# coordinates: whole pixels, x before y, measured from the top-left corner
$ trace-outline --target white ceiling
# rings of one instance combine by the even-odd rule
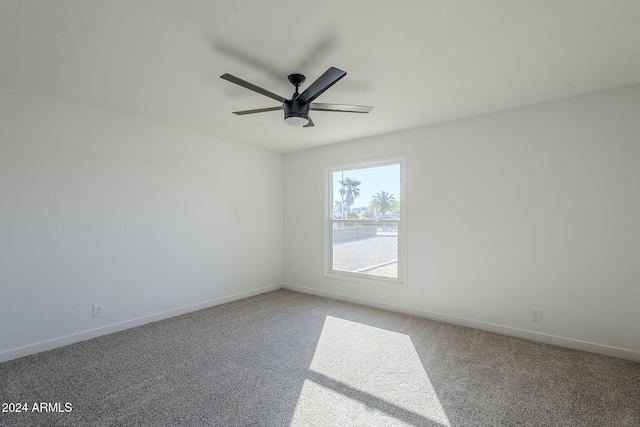
[[[399,1],[377,0],[107,0],[0,0],[0,82],[6,84],[152,120],[221,138],[285,152],[518,107],[579,94],[640,83],[640,0],[601,0],[405,0]],[[374,105],[371,114],[313,112],[314,128],[293,128],[284,124],[281,111],[245,116],[232,115],[231,111],[276,106],[278,102],[218,78],[228,72],[288,98],[293,91],[285,76],[295,72],[307,75],[307,86],[331,65],[343,69],[349,74],[320,97],[317,102]]]

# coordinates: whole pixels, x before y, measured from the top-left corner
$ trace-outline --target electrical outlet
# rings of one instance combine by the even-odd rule
[[[103,305],[99,304],[101,305],[93,305],[92,308],[92,318],[96,318],[104,316],[103,315]]]
[[[298,272],[295,270],[293,270],[291,276],[293,280],[296,280],[298,277]]]
[[[542,320],[542,310],[539,308],[532,308],[531,311],[531,319],[532,321],[541,322]]]

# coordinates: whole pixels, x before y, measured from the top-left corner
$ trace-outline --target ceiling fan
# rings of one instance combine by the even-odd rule
[[[220,76],[221,78],[266,96],[282,103],[280,106],[232,112],[238,115],[243,115],[280,110],[284,110],[284,119],[287,124],[300,127],[310,127],[315,126],[309,115],[309,110],[341,112],[368,113],[374,108],[370,106],[351,105],[341,104],[313,103],[314,100],[347,74],[346,72],[335,67],[331,67],[300,94],[299,87],[305,80],[305,76],[301,74],[292,74],[288,76],[288,80],[296,89],[290,100],[285,98],[239,78],[227,73]]]

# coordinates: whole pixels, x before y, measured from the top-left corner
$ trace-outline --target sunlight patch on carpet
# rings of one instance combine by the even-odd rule
[[[301,425],[323,421],[325,425],[355,424],[370,425],[373,421],[387,425],[429,425],[450,427],[450,423],[409,336],[399,333],[327,315],[310,367],[309,375],[303,384],[291,425]]]

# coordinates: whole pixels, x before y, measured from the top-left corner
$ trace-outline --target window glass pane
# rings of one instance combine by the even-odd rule
[[[329,170],[329,226],[327,240],[329,246],[325,251],[327,273],[350,273],[348,277],[370,280],[377,279],[399,283],[404,276],[405,260],[399,260],[404,243],[398,241],[404,237],[404,221],[401,217],[401,166],[404,161],[395,159],[386,164],[379,160],[370,162],[370,167],[363,163],[338,169]]]
[[[400,164],[337,171],[332,171],[332,205],[333,219],[400,219]]]
[[[332,264],[334,270],[372,275],[393,278],[398,278],[398,223],[361,224],[349,223],[333,223],[332,254]]]

